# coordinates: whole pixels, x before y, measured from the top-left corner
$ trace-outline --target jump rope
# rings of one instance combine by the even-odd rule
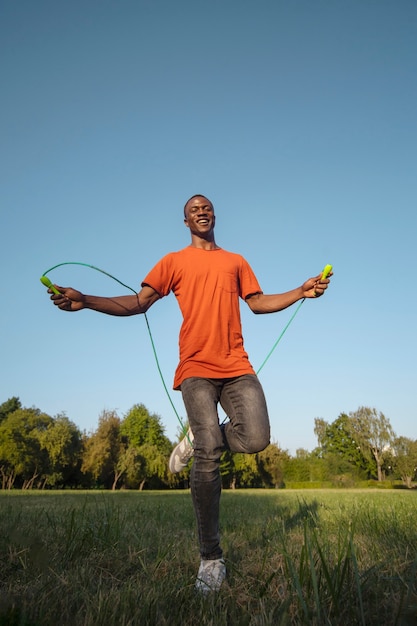
[[[56,295],[62,295],[55,287],[47,275],[54,270],[65,265],[77,265],[89,268],[99,272],[105,275],[133,293],[137,296],[137,291],[114,276],[107,272],[93,265],[80,262],[68,262],[63,262],[53,266],[44,272],[40,279],[43,285],[48,288]],[[177,411],[167,387],[160,365],[158,356],[146,312],[144,316],[156,364],[161,381],[172,408],[181,426],[183,432],[187,437],[187,431]],[[286,331],[294,319],[300,309],[306,298],[304,297],[300,302],[279,336],[256,372],[257,376],[259,374],[269,359],[281,340]],[[321,279],[326,279],[332,270],[332,265],[328,264],[324,268],[321,275]]]

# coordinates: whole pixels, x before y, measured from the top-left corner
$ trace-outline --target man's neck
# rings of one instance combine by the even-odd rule
[[[200,237],[195,236],[191,236],[191,247],[193,247],[205,250],[215,250],[219,248],[214,239],[214,237],[209,239],[205,239]]]

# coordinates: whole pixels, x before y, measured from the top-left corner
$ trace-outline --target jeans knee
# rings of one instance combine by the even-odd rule
[[[250,439],[248,443],[248,448],[247,453],[252,454],[260,452],[264,450],[270,443],[270,438],[269,433],[267,434],[259,433],[259,435]]]

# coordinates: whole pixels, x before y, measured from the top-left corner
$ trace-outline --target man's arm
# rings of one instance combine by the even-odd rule
[[[48,292],[52,294],[51,299],[55,305],[62,310],[69,311],[76,311],[84,309],[89,309],[110,315],[119,316],[128,316],[145,313],[161,296],[151,287],[146,284],[138,294],[113,297],[105,297],[86,295],[72,288],[66,288],[55,285],[60,293],[55,295],[49,288]]]
[[[257,314],[263,314],[277,312],[282,310],[290,306],[296,302],[304,298],[316,298],[322,295],[327,288],[330,281],[328,278],[321,280],[321,273],[317,276],[309,279],[301,286],[293,290],[280,294],[273,294],[269,295],[260,293],[251,295],[246,298],[246,302],[252,311]]]

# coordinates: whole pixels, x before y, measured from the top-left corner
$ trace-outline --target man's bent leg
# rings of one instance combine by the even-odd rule
[[[226,381],[221,391],[220,402],[230,421],[224,425],[223,432],[226,445],[232,452],[251,453],[259,452],[266,448],[270,441],[270,426],[266,402],[262,387],[256,375],[244,375]]]

